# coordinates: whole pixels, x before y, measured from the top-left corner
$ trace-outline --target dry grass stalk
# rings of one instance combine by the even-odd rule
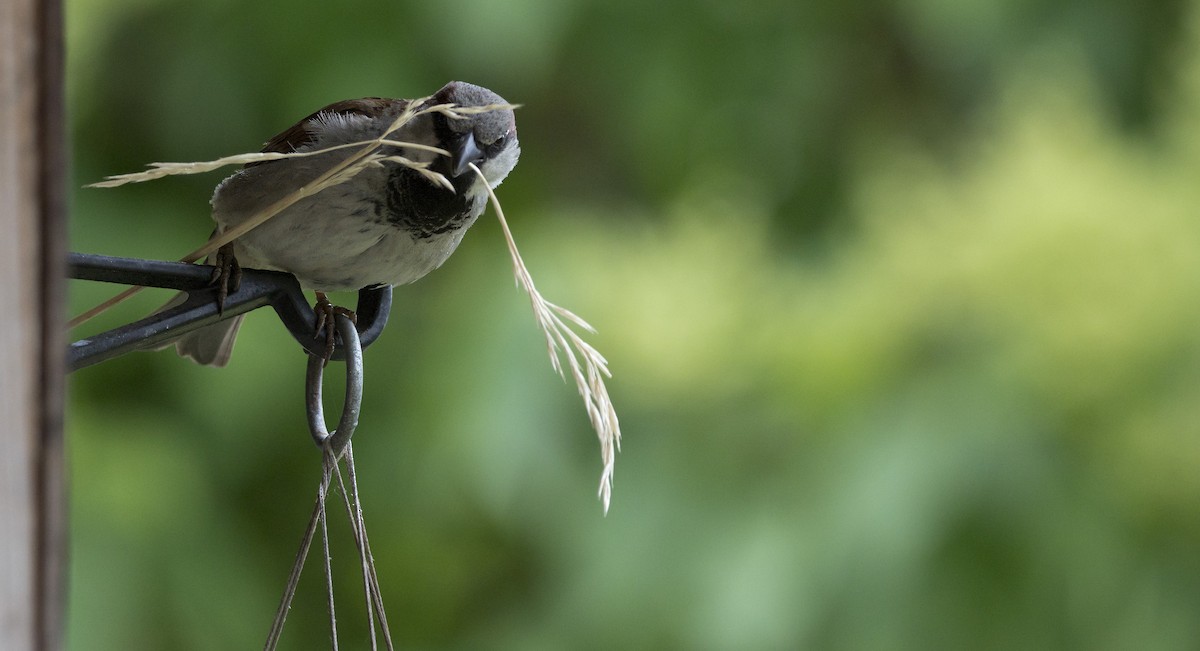
[[[612,377],[604,356],[575,332],[568,324],[572,323],[589,332],[596,332],[593,327],[576,314],[545,299],[536,288],[532,278],[518,250],[498,199],[477,166],[471,165],[474,170],[483,180],[503,232],[512,262],[516,284],[529,295],[535,321],[544,334],[553,370],[566,379],[562,358],[565,358],[580,395],[583,399],[589,418],[600,442],[603,468],[598,491],[606,515],[610,505],[616,452],[620,450],[620,428],[618,418],[603,379]]]

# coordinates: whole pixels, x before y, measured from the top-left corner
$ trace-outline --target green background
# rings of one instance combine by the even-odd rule
[[[349,2],[68,0],[69,104],[73,153],[72,250],[173,260],[202,244],[211,228],[207,201],[224,172],[101,191],[80,186],[155,161],[198,161],[249,151],[311,110],[350,96],[425,96],[453,78],[483,84],[518,104],[523,161],[498,192],[531,271],[546,296],[588,318],[615,375],[609,384],[625,433],[610,515],[596,501],[599,449],[573,387],[553,376],[525,297],[515,290],[498,225],[483,218],[443,269],[400,289],[387,332],[366,354],[366,394],[355,444],[362,496],[394,637],[405,649],[1196,649],[1200,636],[1200,2],[1142,0],[803,2],[560,1]],[[67,418],[71,489],[70,647],[74,649],[245,649],[262,645],[314,495],[320,460],[304,426],[302,353],[270,313],[250,317],[227,369],[200,368],[167,352],[133,354],[72,375]],[[353,546],[342,518],[331,529],[343,648],[363,648],[365,637]],[[328,635],[319,566],[310,558],[281,648],[326,648]],[[77,336],[139,318],[166,298],[151,293],[86,326]],[[113,287],[72,282],[72,313],[113,294]]]

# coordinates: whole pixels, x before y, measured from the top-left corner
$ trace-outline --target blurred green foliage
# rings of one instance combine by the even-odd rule
[[[484,219],[444,269],[398,292],[390,327],[367,355],[366,397],[356,441],[360,483],[392,630],[403,648],[454,649],[1192,649],[1200,637],[1200,123],[1200,2],[657,2],[345,2],[74,0],[68,3],[69,88],[75,187],[158,160],[204,160],[249,150],[312,109],[348,96],[423,96],[453,78],[487,85],[517,103],[524,159],[499,194],[542,292],[591,320],[616,375],[610,385],[626,433],[609,517],[594,500],[598,447],[572,388],[553,378],[523,297],[513,290],[498,227]],[[251,649],[263,641],[315,491],[320,462],[303,425],[303,355],[265,312],[249,319],[228,369],[198,368],[167,353],[137,353],[72,376],[68,422],[72,485],[71,648]],[[207,200],[218,175],[73,194],[72,250],[175,259],[208,236]],[[319,565],[310,562],[284,636],[284,648],[322,648],[327,638]],[[365,645],[352,541],[336,518],[333,530],[343,648]],[[149,296],[88,327],[115,326],[153,309],[163,296]],[[73,312],[112,294],[111,287],[73,284]]]

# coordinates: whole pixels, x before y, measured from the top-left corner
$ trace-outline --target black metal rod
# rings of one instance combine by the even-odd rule
[[[311,354],[323,355],[324,339],[315,332],[316,315],[294,276],[283,272],[243,269],[239,289],[227,295],[222,312],[217,308],[212,266],[72,253],[68,261],[70,278],[140,286],[176,289],[185,292],[185,299],[136,322],[73,342],[68,348],[68,369],[75,370],[101,362],[135,350],[150,349],[164,345],[184,334],[267,305],[271,306],[296,341]],[[358,319],[357,328],[362,348],[367,348],[382,332],[391,311],[392,287],[360,289],[356,314]],[[344,347],[339,342],[332,359],[345,360]]]

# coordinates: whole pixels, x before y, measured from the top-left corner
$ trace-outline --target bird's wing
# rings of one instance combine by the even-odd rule
[[[262,152],[289,153],[315,141],[317,119],[322,116],[337,115],[357,115],[373,117],[393,107],[400,111],[407,104],[408,100],[374,97],[346,100],[333,103],[311,114],[269,140],[263,147]]]

